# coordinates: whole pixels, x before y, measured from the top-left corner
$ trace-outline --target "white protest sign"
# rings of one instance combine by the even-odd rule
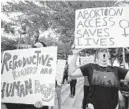
[[[93,8],[81,9],[76,11],[75,24],[75,41],[74,41],[76,49],[77,48],[105,48],[124,47],[129,47],[129,11],[129,7],[103,7],[99,8]]]
[[[65,67],[66,63],[66,60],[61,60],[60,58],[57,62],[57,66],[56,70],[57,68],[56,76],[56,80],[58,85],[61,86],[64,74]]]
[[[1,97],[1,101],[5,103],[13,103],[30,104],[34,104],[38,102],[39,102],[43,105],[54,106],[55,81],[56,71],[57,51],[57,47],[45,47],[43,48],[39,48],[15,50],[5,51],[3,56],[2,73],[2,78]]]
[[[82,66],[89,63],[94,63],[95,58],[93,57],[95,56],[92,55],[83,57],[82,56],[80,57],[81,65]]]

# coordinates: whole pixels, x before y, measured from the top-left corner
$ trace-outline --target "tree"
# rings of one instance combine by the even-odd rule
[[[40,1],[36,2],[28,1],[23,2],[21,1],[17,3],[13,3],[9,2],[5,5],[2,8],[2,12],[7,13],[5,14],[18,13],[22,13],[18,15],[17,18],[10,18],[18,25],[25,24],[29,27],[29,31],[28,32],[34,31],[36,29],[43,31],[48,30],[46,29],[51,28],[53,29],[58,33],[60,34],[59,40],[60,40],[65,43],[70,42],[68,43],[73,43],[74,37],[75,16],[75,10],[85,8],[89,8],[107,6],[113,6],[115,2],[112,1],[108,2],[100,1],[102,2],[96,1],[98,2],[92,1],[57,1]]]
[[[8,2],[4,5],[2,5],[2,12],[10,16],[15,13],[18,16],[14,17],[9,17],[12,21],[13,23],[10,24],[5,22],[2,23],[3,27],[6,28],[5,24],[6,26],[7,24],[10,32],[11,30],[10,28],[14,26],[22,26],[23,24],[28,28],[26,32],[28,35],[23,39],[27,39],[29,41],[23,41],[23,43],[30,43],[32,40],[33,31],[34,31],[38,30],[42,32],[46,31],[50,28],[55,31],[58,35],[59,38],[57,39],[62,42],[64,47],[65,47],[68,52],[62,52],[62,54],[63,56],[63,53],[66,53],[66,55],[69,55],[71,50],[71,45],[73,44],[74,40],[74,36],[75,18],[75,10],[80,9],[88,8],[103,7],[110,7],[116,5],[116,1],[37,1],[33,0],[35,1],[22,1],[14,3],[12,2]],[[42,42],[43,40],[50,44],[51,45],[55,44],[55,40],[49,37],[48,39],[42,38]],[[113,55],[114,59],[117,55]],[[91,53],[94,51],[90,50]]]
[[[16,45],[17,43],[18,42],[11,39],[4,37],[2,37],[1,41],[2,39],[1,44],[1,51],[10,50],[16,49],[15,43]]]

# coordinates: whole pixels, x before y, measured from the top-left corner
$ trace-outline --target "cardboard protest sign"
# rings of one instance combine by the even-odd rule
[[[95,8],[81,9],[76,11],[75,24],[75,47],[78,48],[104,48],[129,47],[129,17],[128,10],[129,12],[129,7],[102,7],[100,8]]]
[[[56,70],[57,68],[56,75],[56,80],[58,85],[61,86],[64,74],[65,66],[66,64],[66,60],[61,60],[60,58],[57,62],[57,66]]]
[[[1,97],[1,101],[5,103],[13,103],[30,104],[34,104],[40,101],[41,105],[55,106],[54,105],[55,80],[56,72],[57,50],[57,47],[45,47],[43,48],[39,48],[15,50],[5,51],[3,56],[2,73],[2,78]]]

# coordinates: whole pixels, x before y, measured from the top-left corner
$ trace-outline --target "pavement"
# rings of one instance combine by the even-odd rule
[[[83,89],[84,79],[82,78],[78,78],[77,80],[76,89],[76,93],[74,98],[71,98],[69,97],[70,93],[70,84],[66,84],[66,82],[62,87],[61,96],[62,100],[61,109],[81,109],[81,107],[83,96]],[[56,97],[54,109],[58,109],[58,104],[57,99]]]

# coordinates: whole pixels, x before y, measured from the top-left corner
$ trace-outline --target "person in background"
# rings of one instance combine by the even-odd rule
[[[119,97],[118,101],[118,105],[116,109],[125,109],[125,99],[120,91],[118,91],[118,95]]]
[[[65,79],[67,83],[68,81],[68,62],[66,60],[66,64],[64,73],[62,85],[63,83],[64,85]]]
[[[34,32],[34,42],[36,43],[32,46],[34,48],[46,47],[47,45],[44,42],[39,41],[39,31],[37,30]],[[36,109],[38,108],[38,109],[49,109],[49,107],[48,106],[43,106],[44,107],[40,106],[40,103],[34,104],[34,106],[36,107]],[[35,108],[34,109],[35,109]]]
[[[74,98],[76,91],[76,87],[77,79],[75,78],[71,78],[70,85],[70,97],[73,98]]]
[[[61,84],[58,84],[57,79],[55,82],[55,89],[57,97],[58,107],[58,109],[61,109],[61,105],[62,101],[61,97],[61,93],[63,81],[62,82]],[[51,109],[54,109],[54,107],[51,107]],[[64,70],[64,72],[65,72],[65,71]]]
[[[2,105],[3,109],[49,109],[49,107],[48,106],[44,106],[42,107],[38,104],[34,104],[34,106],[29,104],[21,104],[7,103],[2,103]],[[43,42],[39,41],[39,32],[37,29],[34,33],[34,38],[33,36],[34,40],[33,38],[34,42],[34,45],[33,43],[32,48],[46,47],[47,45]]]
[[[75,78],[73,78],[69,76],[68,80],[70,84],[70,93],[69,97],[74,98],[76,91],[76,87],[77,79]],[[71,47],[72,50],[74,47],[74,43]],[[69,63],[68,65],[68,73],[69,71]],[[77,64],[76,62],[75,64]],[[79,62],[78,64],[80,64]],[[79,61],[80,61],[80,60],[79,59]]]
[[[33,34],[33,43],[34,43],[32,47],[34,47],[34,45],[38,43],[38,44],[37,48],[39,46],[40,47],[41,46],[46,47],[47,46],[45,42],[41,42],[39,39],[39,31],[37,30],[35,30]],[[40,42],[41,44],[42,45],[39,44]]]
[[[129,107],[129,82],[128,82],[125,80],[121,80],[120,86],[119,97],[119,109],[128,109]],[[129,68],[124,66],[127,66],[123,63],[121,63],[120,66],[122,68]],[[126,49],[128,49],[127,47]]]
[[[64,72],[63,80],[61,84],[60,85],[57,83],[57,79],[56,82],[56,88],[55,86],[57,96],[58,104],[58,109],[61,109],[61,105],[62,101],[61,96],[61,92],[62,86],[64,82],[64,76],[69,76],[68,75],[68,64],[66,60],[66,64]],[[65,74],[66,72],[66,75]],[[67,78],[68,78],[69,77],[67,77]],[[53,108],[52,107],[52,109],[53,109]]]
[[[58,104],[58,109],[61,109],[61,102],[62,102],[61,98],[61,94],[62,84],[60,85],[57,84],[57,80],[56,83],[56,89],[55,87],[57,96]]]
[[[90,91],[88,97],[88,107],[92,107],[94,109],[115,109],[118,103],[118,93],[121,79],[125,79],[125,80],[129,81],[129,71],[126,69],[118,67],[113,67],[109,65],[108,65],[110,57],[110,54],[109,49],[104,49],[104,48],[102,49],[98,49],[96,53],[96,58],[97,60],[95,64],[87,64],[80,67],[77,67],[76,64],[77,58],[79,55],[79,53],[84,49],[78,50],[74,49],[73,52],[73,56],[69,65],[69,76],[76,78],[84,76],[87,76],[89,81],[90,87]]]
[[[90,88],[89,83],[87,76],[84,76],[84,81],[83,92],[83,96],[82,105],[82,109],[86,109],[88,102],[87,101]],[[89,56],[89,53],[86,53],[86,55],[84,51],[83,56]],[[81,58],[79,58],[80,65],[82,66],[84,64],[81,62]],[[89,63],[88,61],[87,63]],[[82,53],[81,54],[82,56]]]
[[[86,107],[88,103],[87,103],[89,91],[90,89],[89,82],[87,76],[84,76],[84,82],[83,93],[84,91],[82,104],[82,109],[86,109]]]

